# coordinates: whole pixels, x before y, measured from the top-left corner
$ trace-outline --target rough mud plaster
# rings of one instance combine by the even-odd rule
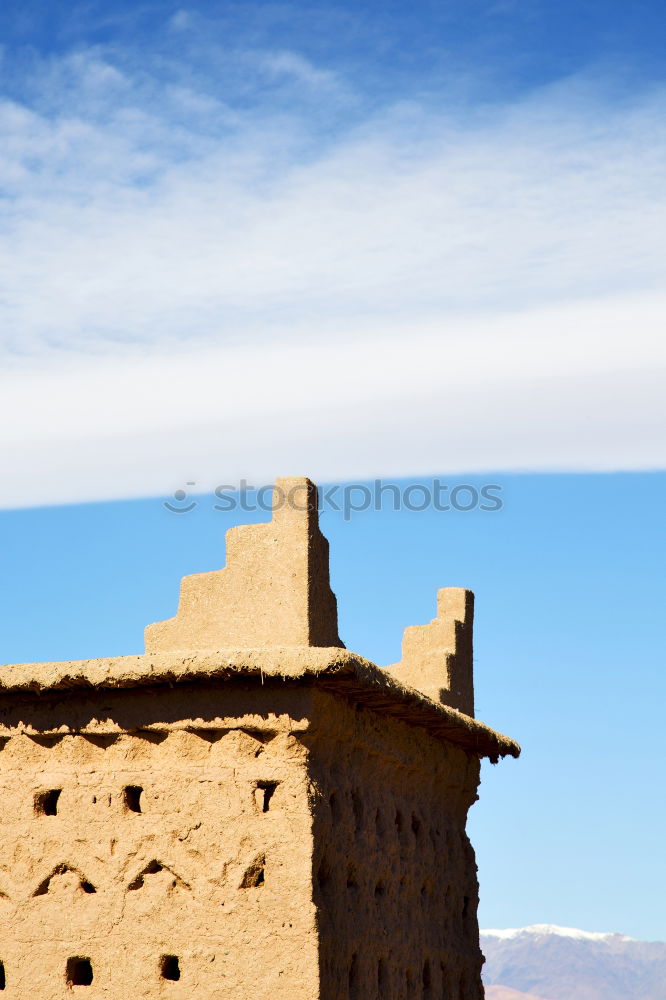
[[[477,916],[478,892],[474,854],[465,832],[467,810],[476,797],[479,774],[479,759],[398,721],[379,719],[376,714],[321,692],[316,693],[312,727],[301,736],[310,749],[314,827],[313,890],[319,919],[321,1000],[376,1000],[483,1000]]]
[[[229,728],[272,732],[278,730],[295,731],[308,725],[310,709],[310,687],[304,686],[251,683],[211,683],[198,684],[93,691],[50,692],[30,701],[24,693],[0,699],[0,739],[21,733],[54,736],[80,732],[103,735],[141,730],[169,731],[173,729],[221,730]]]
[[[203,1000],[280,1000],[413,999],[479,1000],[480,994],[476,875],[473,854],[464,832],[467,809],[476,796],[479,758],[425,730],[315,686],[273,683],[195,685],[63,694],[4,700],[0,764],[3,809],[0,845],[0,910],[4,910],[0,947],[10,995],[43,999],[76,994],[114,998],[199,997]],[[93,987],[66,985],[67,960],[76,956],[91,960]],[[160,963],[165,956],[178,957],[179,981],[163,980]],[[58,792],[55,815],[44,814],[45,793]]]
[[[292,731],[291,718],[304,720],[304,691],[284,691],[280,714],[259,708],[260,692],[230,692],[230,703],[246,702],[238,718],[210,715],[222,728],[50,737],[16,735],[5,741],[0,756],[2,807],[0,814],[0,958],[5,966],[7,996],[46,1000],[73,995],[110,998],[197,997],[203,1000],[266,1000],[274,998],[313,1000],[318,994],[318,957],[314,907],[311,896],[312,840],[306,752]],[[94,977],[91,987],[66,985],[67,960],[74,956],[90,959]],[[180,980],[163,980],[159,966],[162,956],[178,957]],[[43,793],[59,789],[56,815],[42,814]],[[71,726],[88,714],[77,698],[69,705]]]

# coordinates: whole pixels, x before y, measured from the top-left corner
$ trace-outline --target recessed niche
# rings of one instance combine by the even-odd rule
[[[430,965],[429,961],[427,959],[424,963],[422,971],[422,978],[423,998],[429,998],[431,994],[432,981]]]
[[[80,871],[65,863],[59,863],[52,871],[38,886],[33,893],[33,897],[37,897],[46,895],[51,892],[60,890],[69,883],[70,886],[78,880],[78,889],[86,894],[92,894],[96,893],[96,889],[94,885],[82,875]]]
[[[50,789],[36,793],[34,800],[34,806],[35,812],[39,815],[55,816],[58,812],[58,804],[62,789]]]
[[[361,831],[363,824],[364,810],[363,805],[363,801],[360,795],[357,791],[353,791],[351,796],[353,812],[354,816],[355,832],[358,833]]]
[[[279,783],[275,781],[258,781],[254,789],[255,804],[258,811],[265,813],[269,811],[271,801]]]
[[[29,738],[35,743],[40,746],[47,749],[51,749],[61,742],[65,735],[52,735],[28,734]]]
[[[154,875],[160,873],[164,870],[164,866],[157,860],[152,860],[136,877],[128,886],[128,890],[137,890],[143,888],[145,883],[145,877],[148,875]]]
[[[156,884],[161,884],[163,889],[169,891],[177,888],[185,890],[190,890],[191,886],[169,866],[153,858],[128,885],[128,889],[136,891],[145,887],[147,878],[151,879],[155,876],[159,876],[165,872],[165,877],[156,879]]]
[[[227,734],[228,730],[224,729],[209,729],[197,728],[188,730],[201,739],[209,743],[214,743],[219,741]]]
[[[0,990],[5,990],[6,986],[6,977],[4,963],[0,961]]]
[[[66,977],[68,985],[73,986],[90,986],[93,981],[93,971],[91,962],[89,958],[81,957],[71,957],[67,960],[66,971]]]
[[[162,979],[173,981],[178,981],[181,977],[181,973],[178,956],[172,955],[163,955],[160,960],[160,972]]]
[[[99,734],[83,733],[82,738],[92,745],[100,749],[107,749],[120,739],[120,733]]]
[[[131,785],[125,787],[123,791],[123,798],[125,806],[127,810],[136,813],[142,813],[142,808],[141,799],[143,792],[143,788],[140,786]]]
[[[379,998],[383,998],[387,992],[388,982],[388,972],[386,962],[383,958],[378,959],[377,974],[377,985]]]
[[[322,892],[326,892],[330,888],[331,882],[331,871],[326,858],[323,858],[320,863],[317,873],[317,880],[319,888]]]
[[[352,954],[348,972],[348,993],[350,1000],[356,1000],[359,996],[359,978],[358,959],[356,954]]]
[[[259,855],[246,870],[239,887],[245,889],[250,888],[255,888],[263,886],[265,881],[265,855]]]
[[[149,743],[157,745],[162,744],[169,736],[169,731],[151,730],[138,730],[132,735]]]

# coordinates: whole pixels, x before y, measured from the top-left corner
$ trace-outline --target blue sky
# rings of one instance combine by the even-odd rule
[[[631,71],[642,79],[661,79],[663,53],[660,44],[661,13],[658,3],[642,2],[629,7],[621,1],[547,4],[533,0],[491,0],[487,2],[420,2],[412,7],[397,2],[357,3],[198,3],[186,6],[177,2],[145,3],[55,3],[28,6],[10,1],[4,5],[0,22],[6,42],[16,46],[32,46],[44,54],[57,54],[73,46],[106,45],[131,49],[149,48],[179,58],[183,49],[168,38],[168,27],[174,22],[206,27],[208,41],[227,41],[231,46],[298,49],[305,57],[333,69],[340,67],[376,90],[380,75],[383,79],[383,94],[419,90],[442,76],[444,60],[468,71],[484,61],[493,76],[513,88],[542,83],[599,63],[617,61],[621,72]],[[194,76],[198,67],[195,63],[188,70]]]
[[[160,501],[185,484],[207,497],[218,483],[305,473],[322,482],[439,476],[507,483],[507,503],[501,514],[363,513],[348,524],[325,515],[347,644],[383,663],[396,657],[402,626],[430,619],[437,586],[468,585],[478,593],[477,669],[480,715],[526,744],[524,759],[489,770],[472,825],[480,856],[486,927],[548,921],[664,938],[652,868],[658,859],[656,704],[664,646],[658,633],[665,454],[666,89],[660,4],[493,2],[358,3],[5,3],[0,11],[0,457],[4,472],[0,516],[5,576],[14,582],[3,607],[3,662],[138,651],[143,624],[169,614],[181,574],[222,565],[225,521],[201,506],[189,517],[166,515]]]

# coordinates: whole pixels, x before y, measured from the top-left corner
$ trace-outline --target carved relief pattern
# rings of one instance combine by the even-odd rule
[[[248,962],[258,943],[284,958],[267,968],[277,987],[280,972],[293,984],[298,980],[289,964],[303,962],[303,945],[315,929],[310,894],[310,821],[302,749],[288,732],[251,732],[240,730],[148,732],[101,738],[73,735],[43,742],[21,734],[6,741],[0,757],[0,786],[4,804],[0,821],[0,951],[8,995],[52,1000],[80,986],[94,985],[96,997],[162,996],[167,978],[171,996],[229,998],[244,995],[242,959]],[[55,812],[43,812],[44,791],[59,790]],[[253,982],[267,997],[272,989],[258,968]],[[309,959],[316,979],[315,951]]]

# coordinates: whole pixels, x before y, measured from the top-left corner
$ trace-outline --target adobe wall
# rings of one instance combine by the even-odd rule
[[[316,692],[312,727],[301,737],[311,750],[310,771],[313,783],[314,827],[314,899],[317,904],[321,943],[321,1000],[483,1000],[477,917],[478,891],[474,853],[465,832],[466,812],[476,797],[479,774],[479,758],[431,737],[424,731],[370,711],[322,691]]]
[[[46,1000],[73,996],[141,1000],[156,997],[210,1000],[314,1000],[318,992],[316,925],[311,895],[312,840],[304,749],[296,736],[307,723],[309,691],[297,688],[266,689],[253,685],[204,690],[192,687],[94,692],[90,695],[32,699],[3,697],[0,719],[0,781],[2,798],[0,848],[0,959],[4,964],[6,996]],[[93,986],[67,985],[67,962],[72,958],[91,961]],[[70,978],[87,972],[80,963],[70,968]]]

